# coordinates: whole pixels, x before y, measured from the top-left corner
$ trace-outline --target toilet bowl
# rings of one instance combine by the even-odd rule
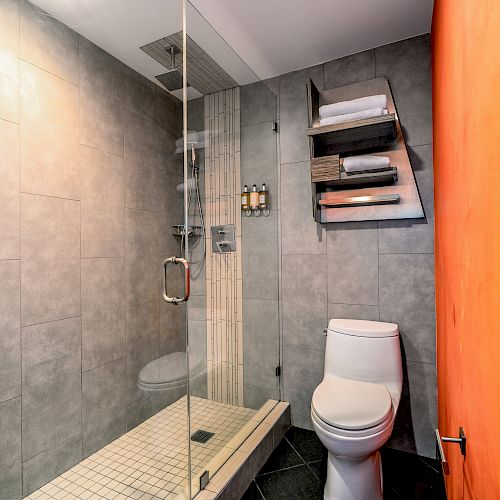
[[[180,397],[186,394],[188,378],[188,372],[185,352],[174,352],[166,355],[152,361],[147,364],[140,370],[137,383],[138,388],[144,391],[153,392],[161,395],[166,404],[170,404],[175,401]],[[189,370],[190,380],[193,381],[202,376],[205,370],[202,354],[197,353],[189,353]]]
[[[315,390],[311,402],[311,418],[316,434],[328,451],[327,479],[324,492],[324,500],[383,500],[383,488],[379,450],[390,437],[401,395],[402,381],[402,368],[398,326],[390,323],[332,318],[326,331],[325,367],[323,380]]]

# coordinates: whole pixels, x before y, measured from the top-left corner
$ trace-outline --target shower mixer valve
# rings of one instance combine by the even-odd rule
[[[236,251],[235,229],[235,225],[229,224],[231,225],[215,226],[211,226],[212,253],[227,253]]]

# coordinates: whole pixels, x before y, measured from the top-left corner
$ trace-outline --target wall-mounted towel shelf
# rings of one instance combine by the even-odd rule
[[[425,216],[405,144],[389,83],[385,77],[319,92],[312,81],[307,85],[308,99],[308,124],[307,135],[309,139],[311,158],[311,178],[313,209],[313,215],[316,221],[321,223],[370,220],[421,218]],[[387,97],[387,113],[371,118],[320,126],[320,106],[340,103],[362,97],[383,95]],[[349,173],[344,170],[342,164],[345,157],[365,154],[388,157],[387,169]]]
[[[323,156],[356,151],[380,147],[393,141],[397,136],[396,122],[395,113],[349,122],[323,126],[310,127],[307,132],[308,136],[312,138],[315,156]]]

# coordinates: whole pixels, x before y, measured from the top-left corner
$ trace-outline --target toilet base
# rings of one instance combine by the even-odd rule
[[[324,500],[383,500],[382,485],[381,462],[379,450],[366,457],[358,461],[353,461],[340,458],[328,453],[327,475],[327,479],[324,491]]]

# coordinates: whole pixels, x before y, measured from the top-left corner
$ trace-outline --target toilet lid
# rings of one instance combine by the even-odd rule
[[[139,383],[150,385],[161,385],[166,383],[179,382],[187,379],[187,375],[186,352],[175,352],[154,360],[150,362],[141,369],[139,375]],[[202,369],[202,357],[198,354],[190,354],[190,373],[194,374],[198,372]]]
[[[317,415],[328,424],[340,428],[350,430],[365,429],[379,424],[388,418],[392,411],[392,402],[390,394],[385,386],[378,384],[341,378],[332,376],[324,379],[314,392],[312,399],[312,406]]]

